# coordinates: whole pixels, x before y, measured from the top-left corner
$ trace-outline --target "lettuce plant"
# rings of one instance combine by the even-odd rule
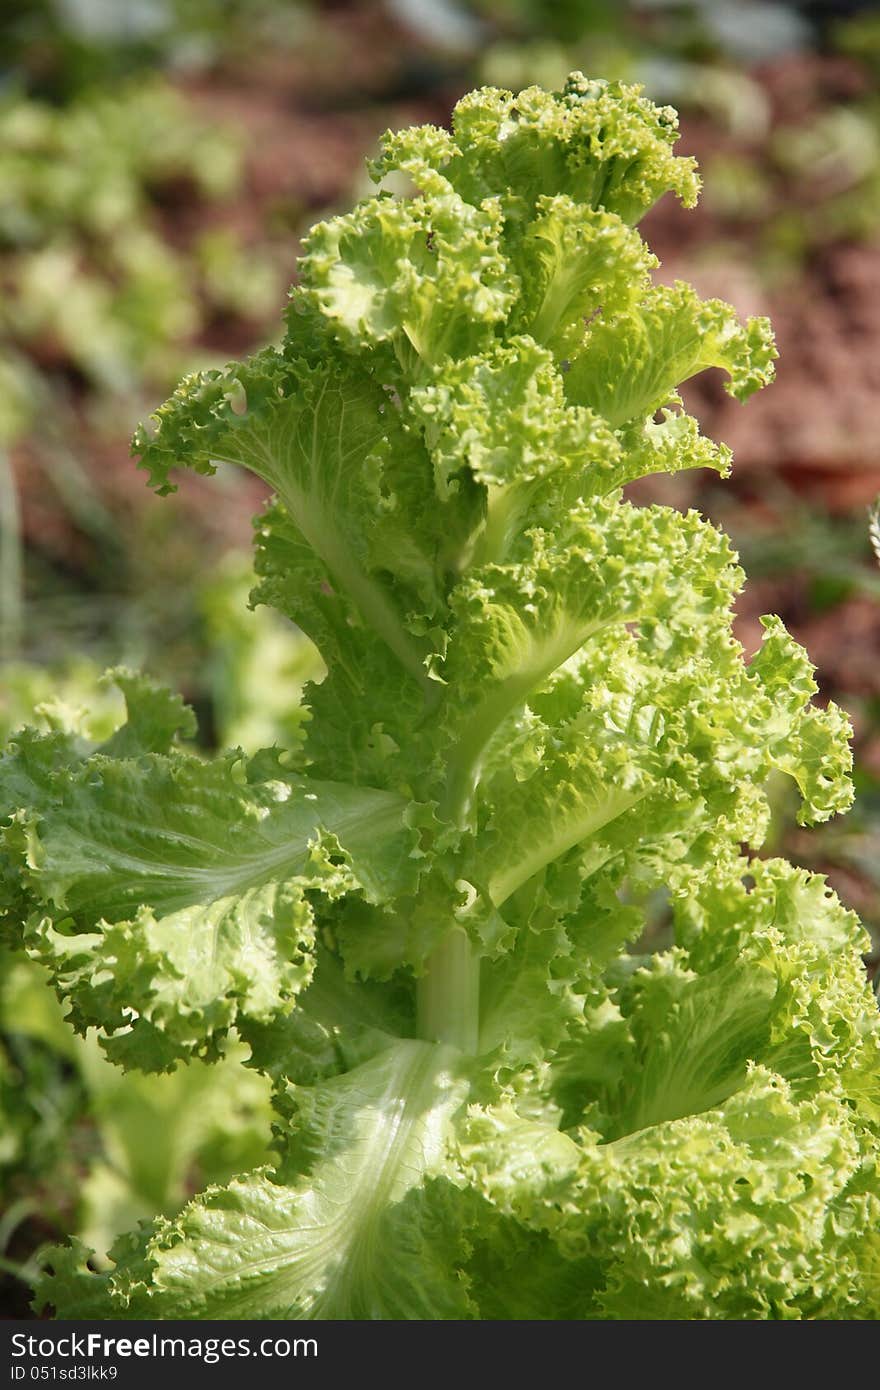
[[[221,1056],[234,1032],[274,1084],[276,1158],[116,1243],[110,1270],[93,1273],[79,1244],[52,1252],[35,1301],[67,1318],[873,1318],[880,1293],[880,1026],[862,966],[863,930],[820,879],[780,860],[754,858],[767,831],[769,779],[793,779],[806,825],[845,809],[850,799],[848,725],[839,709],[818,707],[809,659],[773,617],[751,663],[731,633],[731,605],[744,579],[727,539],[697,513],[627,501],[624,485],[646,474],[731,465],[728,449],[701,436],[675,388],[702,368],[720,367],[740,400],[772,377],[770,328],[680,284],[659,287],[635,223],[669,189],[691,206],[699,188],[692,161],[673,156],[677,119],[630,89],[571,75],[562,92],[478,90],[458,103],[450,132],[428,126],[386,136],[371,174],[389,188],[310,232],[280,347],[185,380],[134,442],[154,487],[169,493],[173,469],[243,465],[277,493],[256,524],[257,602],[277,606],[315,640],[328,672],[305,692],[309,717],[295,746],[203,760],[174,744],[192,721],[176,697],[122,673],[129,722],[96,748],[61,733],[17,735],[3,762],[5,921],[49,969],[77,1027],[97,1026],[112,1061],[148,1071]]]

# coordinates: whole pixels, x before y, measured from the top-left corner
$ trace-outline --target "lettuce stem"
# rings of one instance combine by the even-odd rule
[[[426,974],[418,981],[417,1018],[417,1035],[421,1040],[449,1044],[470,1055],[476,1054],[479,1031],[479,960],[465,931],[457,927],[450,931],[428,960]]]

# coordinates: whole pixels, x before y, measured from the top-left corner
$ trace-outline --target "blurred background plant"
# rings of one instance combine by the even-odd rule
[[[781,349],[778,383],[741,413],[707,373],[686,394],[705,431],[733,445],[736,469],[728,484],[698,473],[651,481],[638,495],[704,511],[731,532],[751,578],[740,604],[740,635],[749,653],[757,646],[759,613],[778,611],[818,664],[819,699],[836,698],[850,711],[856,731],[857,809],[839,823],[805,834],[780,798],[769,848],[828,875],[876,933],[880,924],[880,568],[870,543],[868,507],[880,490],[880,437],[875,425],[880,374],[880,16],[874,3],[762,0],[81,0],[22,0],[0,13],[0,726],[4,738],[27,720],[106,733],[121,714],[98,674],[105,665],[140,665],[173,684],[198,710],[201,749],[297,742],[302,686],[322,669],[311,644],[267,610],[248,611],[250,521],[263,496],[259,487],[230,473],[206,495],[197,478],[184,479],[176,499],[153,498],[127,457],[129,432],[186,371],[238,356],[271,339],[305,226],[367,190],[363,159],[384,127],[447,119],[454,100],[476,83],[557,85],[572,67],[636,82],[682,111],[682,151],[698,155],[705,189],[696,214],[661,203],[643,230],[663,260],[662,278],[681,277],[775,321]],[[120,1079],[92,1038],[76,1039],[32,962],[9,950],[0,959],[0,1293],[13,1316],[26,1310],[26,1275],[43,1242],[76,1229],[105,1252],[115,1232],[158,1210],[171,1212],[196,1188],[262,1158],[269,1140],[264,1090],[234,1046],[218,1070],[196,1065],[162,1077]]]

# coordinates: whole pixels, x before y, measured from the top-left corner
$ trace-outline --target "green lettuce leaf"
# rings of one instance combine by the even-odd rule
[[[57,1315],[120,1317],[253,1318],[461,1318],[473,1315],[450,1236],[434,1215],[425,1184],[446,1172],[449,1125],[464,1096],[454,1053],[425,1043],[401,1040],[351,1071],[309,1090],[294,1089],[295,1126],[283,1140],[283,1158],[276,1171],[259,1170],[195,1198],[174,1221],[161,1221],[134,1246],[125,1241],[112,1253],[117,1266],[105,1276],[89,1274],[75,1255],[53,1254],[54,1271],[39,1282],[36,1301],[53,1305]]]
[[[147,755],[134,761],[94,754],[74,770],[59,770],[3,834],[7,855],[21,858],[32,916],[27,939],[32,954],[47,965],[60,992],[71,999],[76,1027],[103,1026],[107,1053],[126,1064],[154,1071],[190,1054],[213,1056],[228,1027],[243,1018],[265,1021],[286,1010],[312,977],[314,930],[310,890],[331,897],[354,891],[376,901],[414,886],[418,876],[414,832],[406,825],[406,801],[391,793],[312,781],[288,775],[275,759],[245,761],[236,753],[210,764],[185,755]]]
[[[392,554],[384,554],[381,574],[374,573],[375,561],[369,552],[370,521],[383,488],[383,468],[405,440],[392,403],[370,376],[340,367],[334,378],[316,372],[303,361],[292,362],[275,349],[267,349],[247,362],[187,378],[154,417],[155,433],[140,429],[133,444],[159,493],[174,490],[168,474],[176,465],[211,474],[219,461],[241,464],[277,490],[308,554],[304,574],[299,572],[297,592],[302,599],[313,588],[341,594],[356,622],[363,623],[391,651],[404,671],[424,685],[428,680],[424,667],[428,649],[407,631],[399,599],[388,573],[395,569]],[[321,638],[309,618],[318,598],[289,613],[321,647]],[[403,568],[409,568],[411,543],[407,540]],[[329,666],[331,654],[321,650]]]
[[[638,234],[613,213],[582,206],[566,195],[538,198],[535,218],[524,235],[521,255],[529,270],[523,277],[524,291],[520,311],[527,330],[537,341],[548,346],[558,360],[576,352],[581,348],[588,323],[599,312],[608,318],[625,309],[649,287],[649,271],[658,264]]]
[[[510,1131],[522,1129],[516,1117],[497,1110],[475,1115],[463,1133],[461,1155],[474,1183],[496,1207],[523,1226],[544,1232],[557,1247],[559,1264],[593,1261],[593,1279],[584,1279],[581,1302],[568,1316],[624,1320],[869,1318],[876,1315],[876,1245],[872,1233],[878,1198],[864,1199],[870,1181],[847,1107],[830,1091],[813,1100],[796,1101],[784,1080],[756,1067],[741,1090],[721,1106],[706,1113],[656,1124],[608,1144],[585,1134],[581,1144],[561,1151],[560,1140],[534,1122],[521,1149],[535,1153],[538,1161],[512,1162]]]
[[[678,281],[673,287],[659,286],[648,292],[637,306],[610,317],[601,316],[588,327],[582,348],[565,376],[566,392],[572,403],[590,406],[615,427],[649,415],[671,402],[676,386],[709,367],[723,368],[729,376],[724,389],[741,401],[772,380],[776,353],[768,320],[754,317],[743,326],[730,306],[718,300],[702,301],[689,285]]]
[[[429,195],[451,187],[473,204],[503,189],[513,204],[533,208],[543,196],[564,195],[589,208],[601,207],[634,224],[665,191],[674,191],[686,206],[694,205],[700,187],[693,159],[675,157],[670,150],[678,138],[677,115],[670,107],[657,107],[641,96],[639,87],[588,79],[574,71],[557,95],[532,86],[516,94],[490,87],[468,93],[454,108],[451,133],[424,126],[385,135],[381,157],[370,166],[376,180],[398,170],[406,174]]]
[[[404,202],[385,195],[360,203],[354,212],[317,225],[309,232],[301,265],[304,301],[335,327],[345,345],[390,344],[402,367],[414,375],[448,356],[463,356],[490,344],[495,326],[507,316],[519,287],[499,244],[503,218],[499,200],[485,199],[476,207],[450,191]]]

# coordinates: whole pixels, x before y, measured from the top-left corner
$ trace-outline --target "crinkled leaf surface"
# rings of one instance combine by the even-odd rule
[[[58,756],[56,734],[41,738],[26,737],[7,754],[4,796],[17,799],[26,784],[29,802],[4,833],[6,856],[19,865],[32,915],[27,936],[30,952],[48,966],[60,991],[71,999],[77,1027],[103,1026],[107,1051],[119,1060],[153,1071],[191,1053],[213,1054],[226,1029],[243,1018],[265,1021],[287,1008],[312,975],[314,928],[309,892],[330,898],[353,891],[377,902],[416,883],[415,834],[405,822],[406,803],[394,793],[321,782],[287,774],[275,755],[246,762],[238,753],[209,763],[178,751],[124,759],[100,751],[69,767]]]
[[[38,1295],[64,1316],[86,1305],[110,1317],[245,1318],[464,1318],[471,1312],[465,1283],[455,1267],[454,1250],[424,1191],[427,1180],[445,1173],[450,1122],[466,1090],[456,1078],[456,1054],[424,1043],[399,1041],[351,1071],[295,1096],[293,1124],[279,1169],[248,1174],[224,1188],[210,1188],[133,1252],[124,1245],[117,1248],[117,1268],[106,1276],[91,1275],[62,1254],[54,1275],[43,1280]]]

